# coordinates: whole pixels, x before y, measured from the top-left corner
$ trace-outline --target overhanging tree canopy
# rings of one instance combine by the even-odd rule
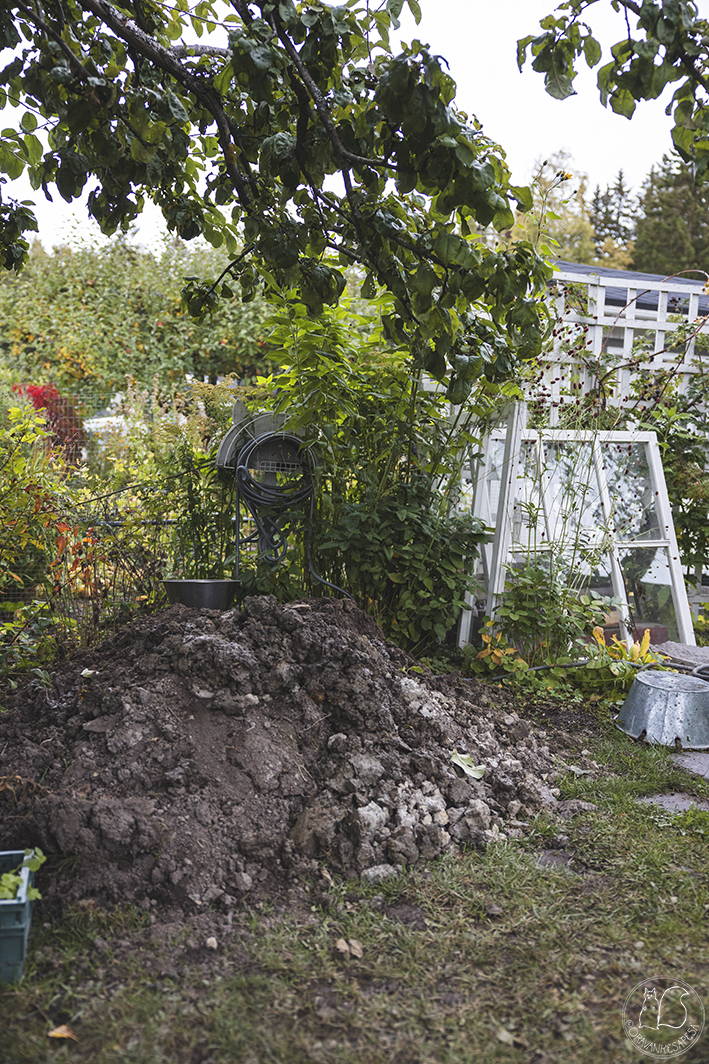
[[[295,5],[289,0],[198,4],[190,11],[185,0],[137,0],[117,6],[103,0],[52,0],[40,7],[31,0],[9,0],[0,16],[0,40],[14,52],[3,72],[1,102],[22,106],[20,127],[2,133],[0,169],[13,178],[26,168],[33,186],[74,199],[95,179],[88,197],[88,211],[108,233],[133,221],[148,196],[160,206],[169,227],[188,239],[200,234],[236,256],[232,271],[247,299],[261,281],[296,290],[313,315],[338,300],[344,286],[343,268],[351,263],[365,271],[363,294],[373,296],[382,285],[396,300],[384,323],[393,341],[409,344],[420,366],[442,379],[448,373],[450,398],[461,402],[476,376],[506,376],[516,359],[537,353],[545,325],[535,293],[549,271],[528,243],[503,251],[491,250],[478,236],[484,226],[509,227],[513,220],[510,197],[522,208],[530,204],[528,189],[511,187],[503,155],[453,103],[455,86],[439,60],[417,41],[401,55],[392,56],[387,35],[404,3],[392,0],[376,10],[361,6]],[[18,265],[25,254],[20,229],[33,226],[31,216],[20,204],[4,203],[2,242],[6,267]],[[189,304],[196,314],[220,293],[194,283]],[[210,43],[192,43],[208,30]]]
[[[531,357],[540,349],[546,322],[536,295],[549,270],[526,241],[502,250],[479,237],[484,228],[508,229],[513,221],[511,201],[524,211],[532,204],[528,189],[511,186],[503,154],[454,103],[455,87],[442,62],[417,41],[398,55],[391,54],[389,36],[405,0],[385,0],[376,8],[356,0],[337,7],[318,2],[296,5],[290,0],[203,0],[190,10],[187,0],[45,0],[6,0],[0,11],[0,44],[10,50],[0,78],[0,104],[18,106],[19,123],[0,134],[0,171],[14,178],[26,169],[33,187],[73,200],[89,185],[88,210],[107,234],[132,223],[148,196],[160,206],[169,227],[187,239],[201,234],[236,257],[230,270],[247,299],[260,283],[295,290],[313,315],[338,300],[344,287],[343,268],[350,263],[364,270],[363,296],[374,296],[382,285],[395,299],[384,324],[392,341],[409,345],[418,366],[448,382],[449,398],[460,403],[481,373],[493,380],[510,374],[516,359]],[[601,71],[614,108],[631,113],[630,100],[653,94],[684,71],[687,78],[675,106],[687,125],[690,92],[704,84],[693,4],[672,0],[662,5],[612,0],[640,17],[647,31],[644,45],[615,45],[613,62]],[[596,0],[567,0],[563,16],[544,20],[545,34],[520,43],[520,60],[529,44],[554,96],[568,95],[578,54],[595,64],[600,48],[578,18]],[[6,268],[19,268],[28,249],[22,233],[36,226],[30,208],[10,201],[0,204],[0,260]],[[193,281],[188,305],[198,315],[229,288],[226,282],[213,289]],[[692,122],[701,123],[705,111],[695,107]],[[417,17],[417,0],[406,0]]]
[[[626,36],[611,47],[611,60],[600,67],[597,80],[602,103],[621,115],[631,118],[639,101],[657,99],[669,84],[680,82],[667,109],[675,121],[672,135],[674,146],[684,161],[693,163],[698,178],[705,177],[709,168],[709,79],[707,65],[709,38],[709,21],[699,16],[697,4],[691,0],[611,0],[612,7],[624,16]],[[518,41],[518,63],[521,70],[530,49],[533,69],[544,74],[546,90],[554,97],[561,100],[574,94],[573,82],[577,63],[583,56],[589,67],[594,68],[602,59],[602,49],[589,24],[582,20],[600,0],[566,0],[558,5],[556,13],[541,20],[542,34],[528,36]]]

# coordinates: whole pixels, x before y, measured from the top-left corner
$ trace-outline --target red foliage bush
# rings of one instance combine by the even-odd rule
[[[75,398],[60,395],[56,387],[52,384],[39,385],[27,384],[15,384],[12,391],[17,394],[28,397],[31,401],[35,410],[43,413],[47,421],[47,427],[51,435],[52,446],[61,449],[64,459],[71,464],[78,464],[81,458],[81,451],[87,441],[83,426],[83,420]]]

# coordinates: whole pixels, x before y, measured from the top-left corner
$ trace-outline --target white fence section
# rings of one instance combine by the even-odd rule
[[[629,402],[632,379],[643,374],[651,376],[660,371],[671,371],[680,378],[680,390],[685,391],[692,375],[703,370],[702,361],[709,363],[709,296],[702,282],[678,277],[666,280],[655,276],[612,270],[595,273],[592,268],[561,262],[552,282],[552,290],[556,289],[556,314],[561,327],[557,328],[553,353],[547,360],[547,385],[551,405],[563,402],[569,375],[561,379],[557,367],[568,366],[583,392],[597,387],[600,379],[609,405],[624,406]]]

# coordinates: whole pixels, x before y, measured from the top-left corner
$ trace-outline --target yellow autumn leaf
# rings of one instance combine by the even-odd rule
[[[613,635],[612,640],[613,640],[612,644],[608,647],[609,652],[612,658],[616,660],[621,660],[626,658],[628,654],[628,649],[625,642],[619,639],[617,636]]]
[[[48,1037],[57,1038],[63,1038],[76,1040],[78,1042],[79,1040],[72,1030],[66,1025],[60,1025],[48,1033]]]
[[[604,630],[601,626],[595,626],[592,633],[595,639],[599,646],[606,646]]]
[[[641,643],[639,652],[641,657],[645,655],[649,649],[650,639],[650,629],[645,629]]]

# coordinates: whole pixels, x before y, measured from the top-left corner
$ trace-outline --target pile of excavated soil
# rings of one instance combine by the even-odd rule
[[[378,879],[466,844],[480,846],[498,837],[518,834],[539,809],[557,807],[556,774],[565,769],[544,734],[511,711],[503,693],[481,684],[410,672],[413,660],[385,640],[373,621],[349,602],[329,599],[279,606],[271,597],[254,597],[241,609],[220,613],[177,606],[134,623],[100,645],[73,658],[56,672],[50,692],[22,689],[0,721],[0,850],[38,845],[57,858],[40,882],[46,902],[138,903],[156,913],[196,913],[214,905],[224,909],[284,888],[323,865],[336,873]],[[486,769],[482,780],[472,779],[450,760],[456,750]]]

